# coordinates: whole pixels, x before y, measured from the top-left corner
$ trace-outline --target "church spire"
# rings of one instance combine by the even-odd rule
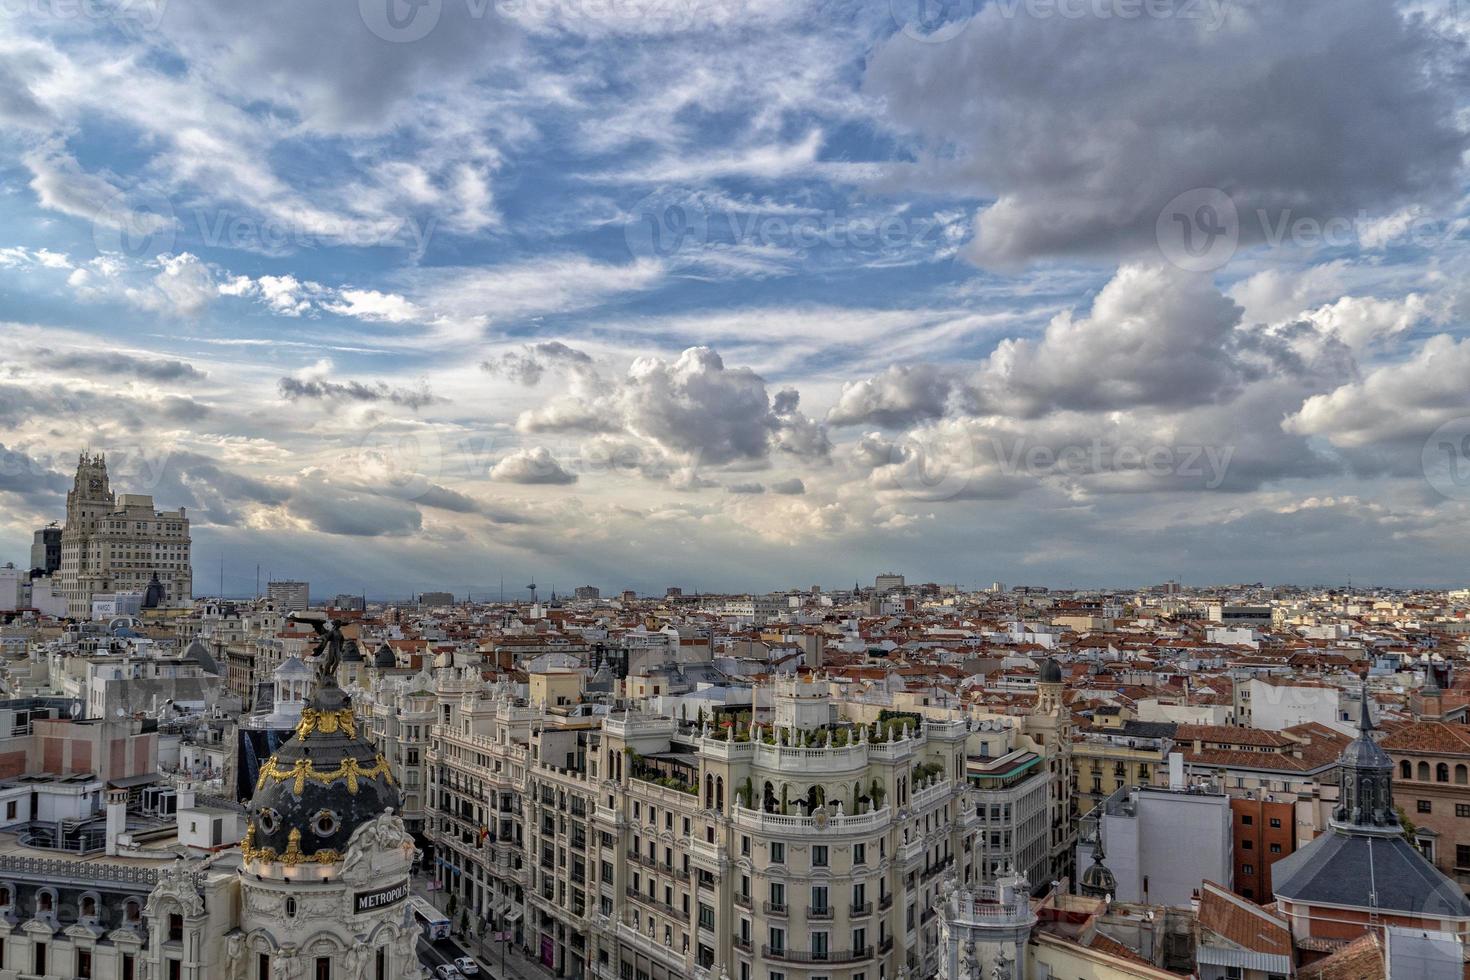
[[[1362,686],[1358,737],[1344,751],[1339,760],[1340,780],[1339,802],[1332,815],[1331,824],[1335,832],[1353,834],[1397,834],[1403,831],[1392,798],[1393,761],[1373,738],[1372,733],[1376,727],[1371,717],[1371,697],[1365,676]]]

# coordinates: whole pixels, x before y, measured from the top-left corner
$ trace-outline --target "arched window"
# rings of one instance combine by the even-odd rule
[[[53,911],[55,899],[53,894],[48,890],[44,890],[38,893],[38,897],[37,908],[40,913],[48,913]]]
[[[1441,762],[1436,765],[1436,782],[1446,783],[1450,781],[1450,772],[1448,764]]]
[[[1401,777],[1406,780],[1412,779],[1412,764],[1407,760],[1403,760],[1400,765]]]
[[[81,906],[81,916],[91,918],[96,916],[96,898],[90,895],[82,897]]]
[[[1417,777],[1419,781],[1427,782],[1431,780],[1430,771],[1430,765],[1426,762],[1422,761],[1417,764]]]
[[[12,892],[9,885],[0,886],[0,907],[9,907],[13,902]]]

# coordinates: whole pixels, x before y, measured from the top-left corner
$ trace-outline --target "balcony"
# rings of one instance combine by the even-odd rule
[[[752,897],[749,895],[744,895],[736,893],[733,898],[734,904],[738,907],[750,910],[752,907]]]
[[[783,948],[774,948],[767,945],[762,947],[762,954],[765,959],[785,962],[811,964],[836,964],[858,962],[873,958],[873,946],[868,946],[854,950],[834,950],[800,951]]]
[[[888,805],[877,810],[862,814],[837,816],[833,814],[820,821],[814,817],[768,813],[763,811],[736,807],[733,812],[735,824],[739,827],[763,833],[793,834],[807,836],[830,836],[836,834],[869,833],[887,828],[893,813]]]
[[[932,785],[917,791],[911,797],[912,809],[917,812],[921,812],[925,809],[940,802],[948,800],[954,793],[955,788],[954,784],[947,780],[941,780]]]
[[[951,856],[934,864],[924,870],[921,876],[921,881],[926,883],[953,866],[954,862],[953,856]]]
[[[806,912],[808,920],[829,920],[833,918],[833,908],[829,906],[818,907],[808,906]]]
[[[789,909],[787,905],[783,903],[775,903],[767,901],[763,903],[763,910],[766,915],[785,917],[789,915]]]
[[[635,863],[645,868],[678,878],[679,880],[687,882],[689,878],[689,872],[685,870],[630,851],[625,854],[628,861]]]
[[[633,900],[654,908],[664,914],[677,919],[684,919],[685,915],[672,906],[629,887],[626,891],[626,896]]]
[[[879,911],[885,911],[891,908],[893,904],[893,897],[892,893],[880,896],[879,903]]]
[[[659,960],[669,969],[677,973],[686,969],[685,958],[670,945],[665,945],[652,937],[644,934],[625,922],[619,922],[617,934],[618,939]]]
[[[701,862],[712,870],[718,871],[727,858],[726,850],[723,845],[690,837],[688,841],[689,853],[691,860]]]
[[[735,934],[732,938],[732,944],[735,949],[748,953],[752,951],[752,943],[750,937],[743,937]]]
[[[881,940],[879,946],[879,954],[886,954],[892,950],[894,945],[894,940],[892,936],[888,936]]]
[[[870,915],[873,910],[873,906],[871,902],[867,902],[860,904],[854,904],[850,905],[849,914],[850,918],[855,918],[864,917]]]

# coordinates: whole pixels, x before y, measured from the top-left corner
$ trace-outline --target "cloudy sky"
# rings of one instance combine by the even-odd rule
[[[1470,9],[1458,0],[996,0],[817,2],[794,0],[19,0],[0,11],[0,559],[24,563],[32,529],[61,515],[78,451],[107,451],[117,487],[191,512],[198,592],[245,593],[261,572],[374,595],[540,585],[749,590],[851,582],[890,569],[924,580],[1079,585],[1230,581],[1465,584],[1470,491],[1470,267],[1466,231]]]

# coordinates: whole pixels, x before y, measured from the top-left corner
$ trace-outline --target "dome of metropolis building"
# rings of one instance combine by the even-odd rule
[[[325,865],[340,863],[357,828],[387,813],[401,811],[401,799],[386,760],[371,743],[358,734],[350,699],[330,675],[320,675],[315,693],[308,701],[295,732],[261,768],[253,798],[248,805],[246,835],[241,847],[246,860],[260,865],[293,867],[306,863]]]
[[[421,930],[409,911],[411,868],[419,856],[399,814],[400,794],[386,760],[357,730],[352,704],[333,676],[346,646],[337,624],[327,621],[316,624],[324,639],[317,651],[313,693],[305,700],[295,732],[263,765],[249,806],[238,872],[241,898],[239,927],[227,936],[226,961],[231,965],[219,980],[316,977],[389,980],[424,980],[427,975],[415,951]],[[298,682],[300,670],[285,671],[290,683]]]

